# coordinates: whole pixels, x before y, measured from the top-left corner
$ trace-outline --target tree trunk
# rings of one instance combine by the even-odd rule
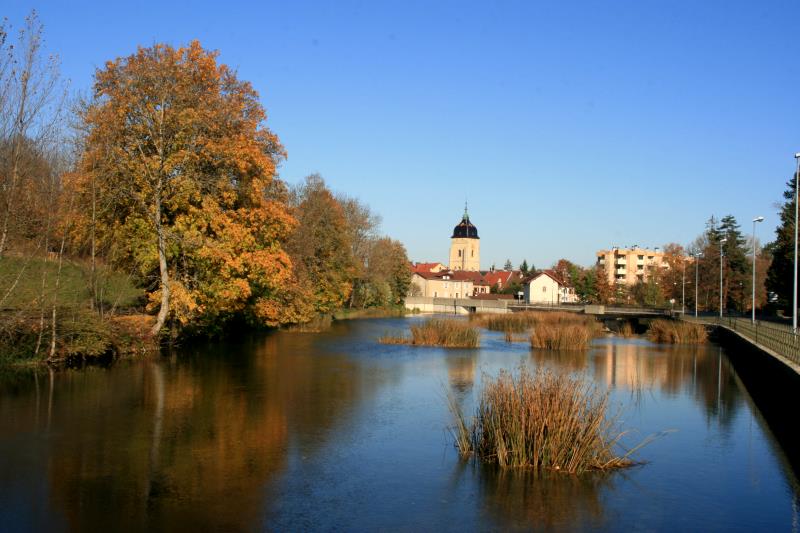
[[[161,303],[156,323],[151,330],[151,334],[155,336],[159,334],[166,320],[169,310],[170,299],[169,276],[166,259],[164,230],[161,219],[161,199],[159,194],[156,199],[154,220],[157,234],[160,276]]]

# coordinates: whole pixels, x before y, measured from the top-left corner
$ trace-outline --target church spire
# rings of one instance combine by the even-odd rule
[[[466,200],[465,201],[465,205],[464,214],[462,218],[463,220],[468,221],[469,221],[468,210],[468,204]]]

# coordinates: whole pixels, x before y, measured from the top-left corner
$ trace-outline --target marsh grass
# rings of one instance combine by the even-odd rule
[[[470,316],[470,322],[493,331],[503,331],[506,342],[511,342],[528,340],[533,348],[540,348],[552,350],[584,349],[590,345],[592,339],[602,334],[602,325],[592,317],[576,313],[562,312],[524,312],[504,314],[480,314]],[[529,336],[520,336],[516,334],[532,332]]]
[[[614,432],[618,416],[608,416],[609,396],[586,379],[566,374],[540,370],[532,372],[523,368],[515,375],[504,370],[495,378],[486,380],[472,424],[468,425],[459,405],[451,399],[449,405],[457,424],[452,429],[457,447],[463,456],[473,455],[482,460],[507,468],[522,467],[558,471],[573,474],[594,470],[607,470],[634,465],[631,456],[641,445],[620,455],[615,452],[624,433]]]
[[[707,330],[702,325],[673,320],[658,319],[652,321],[649,328],[648,333],[649,338],[654,342],[660,343],[681,344],[704,344],[707,340]]]
[[[619,328],[618,335],[624,338],[629,338],[634,336],[634,331],[632,326],[630,322],[625,321],[620,324]]]
[[[400,336],[384,336],[378,339],[381,344],[394,344],[417,345],[450,347],[469,348],[479,347],[480,335],[478,330],[467,322],[459,320],[434,318],[410,327],[410,337]]]

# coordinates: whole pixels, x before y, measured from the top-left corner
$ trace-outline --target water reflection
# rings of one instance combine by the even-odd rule
[[[681,529],[786,527],[797,515],[794,479],[747,398],[727,356],[715,345],[696,347],[657,346],[638,339],[601,339],[590,351],[548,352],[498,341],[480,350],[450,350],[378,345],[374,340],[388,329],[408,327],[403,319],[334,325],[328,332],[280,334],[186,351],[173,357],[78,371],[0,376],[0,521],[4,529],[115,531],[121,529],[221,530],[284,529],[531,529]],[[484,465],[459,460],[444,429],[452,422],[442,394],[442,383],[468,414],[473,410],[482,377],[523,363],[583,373],[610,389],[617,400],[638,405],[629,423],[646,434],[674,427],[680,431],[647,447],[647,465],[609,475],[535,477],[529,472],[503,472]]]
[[[540,529],[550,530],[596,529],[602,527],[606,521],[606,515],[601,495],[604,491],[610,490],[613,477],[608,475],[568,476],[553,474],[534,475],[531,471],[503,470],[479,464],[479,483],[482,503],[491,523],[504,530]]]
[[[3,427],[12,433],[45,431],[48,435],[48,479],[52,498],[72,530],[113,531],[123,515],[129,529],[249,529],[261,519],[264,486],[285,468],[290,433],[319,450],[320,441],[335,425],[347,422],[347,411],[368,397],[376,382],[365,383],[353,362],[342,356],[315,357],[312,336],[299,335],[273,336],[251,347],[247,358],[212,349],[185,359],[176,358],[108,370],[95,369],[49,374],[46,391],[39,385],[40,377],[35,376],[30,397],[23,392],[3,406],[18,412],[22,409],[33,416],[13,416],[13,427],[3,415]],[[44,396],[46,400],[46,425],[38,424]],[[291,356],[290,368],[282,359]]]

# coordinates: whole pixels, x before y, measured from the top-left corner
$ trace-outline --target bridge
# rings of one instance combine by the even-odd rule
[[[528,311],[561,311],[601,316],[605,318],[656,318],[668,316],[672,314],[670,310],[649,308],[623,307],[585,304],[528,304],[508,299],[499,299],[495,300],[472,298],[451,298],[411,297],[405,299],[405,306],[408,310],[426,313],[460,314],[481,313],[506,313]]]
[[[794,333],[789,325],[758,320],[754,322],[749,318],[734,317],[704,316],[696,317],[687,315],[679,317],[681,320],[721,328],[758,349],[770,355],[800,375],[800,335]]]

